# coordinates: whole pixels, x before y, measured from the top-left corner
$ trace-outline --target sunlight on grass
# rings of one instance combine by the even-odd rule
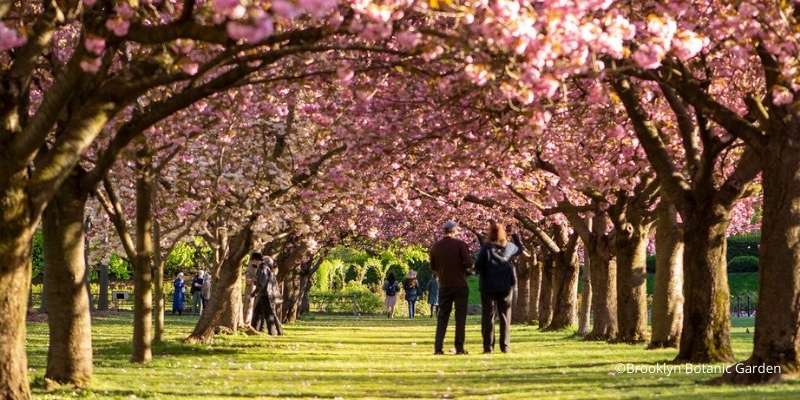
[[[276,338],[239,335],[219,338],[212,346],[189,346],[179,341],[190,332],[194,322],[192,317],[167,317],[167,341],[155,347],[155,360],[147,366],[131,365],[128,360],[131,327],[129,314],[94,319],[95,377],[90,391],[60,390],[45,393],[39,384],[44,373],[47,348],[47,325],[39,323],[29,324],[28,348],[36,398],[48,399],[83,397],[87,398],[220,399],[249,398],[492,398],[631,399],[657,396],[661,398],[718,397],[747,399],[760,398],[788,399],[800,397],[800,383],[751,387],[713,386],[701,383],[714,375],[685,375],[616,374],[615,367],[620,363],[650,364],[669,361],[675,354],[674,350],[646,351],[643,346],[586,342],[573,338],[570,332],[542,333],[532,326],[514,326],[511,354],[480,355],[478,320],[471,316],[468,329],[468,356],[432,356],[434,322],[429,318],[388,320],[377,317],[313,316],[287,328],[287,336]],[[732,341],[738,358],[746,357],[752,344],[751,321],[736,320]]]

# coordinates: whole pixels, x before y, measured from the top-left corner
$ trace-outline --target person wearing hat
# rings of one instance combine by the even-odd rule
[[[464,347],[468,297],[467,275],[472,267],[473,260],[467,244],[456,237],[458,233],[458,225],[453,221],[447,221],[443,227],[444,237],[435,243],[430,250],[430,257],[431,269],[438,279],[439,283],[439,308],[435,339],[434,354],[443,354],[443,343],[451,312],[455,307],[455,338],[454,342],[456,354],[467,354]]]
[[[409,316],[410,319],[414,319],[415,313],[415,306],[416,302],[420,296],[420,289],[417,280],[417,272],[414,270],[410,270],[407,275],[403,283],[403,289],[405,293],[405,298],[408,304]]]

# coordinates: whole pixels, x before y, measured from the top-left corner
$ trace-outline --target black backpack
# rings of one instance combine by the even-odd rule
[[[488,261],[484,275],[481,287],[484,293],[503,293],[509,291],[516,283],[513,264],[507,259],[493,251],[496,247],[490,245],[483,250],[487,252]]]
[[[384,289],[387,296],[392,296],[396,295],[397,287],[396,281],[391,283],[387,282]]]

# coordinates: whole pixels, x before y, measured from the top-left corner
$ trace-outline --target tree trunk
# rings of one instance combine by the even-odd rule
[[[153,289],[155,294],[154,325],[154,342],[161,342],[164,334],[165,302],[164,293],[164,261],[162,258],[162,254],[160,228],[157,218],[153,218],[153,240],[154,244],[153,261]]]
[[[596,235],[587,248],[588,250],[591,268],[592,299],[593,329],[584,339],[591,340],[612,340],[616,338],[618,332],[617,319],[617,268],[616,259],[612,257],[608,235]]]
[[[618,333],[616,341],[627,343],[638,343],[647,340],[646,250],[650,226],[625,223],[615,231],[615,246],[617,262],[617,301]]]
[[[313,282],[313,273],[310,273],[301,275],[301,302],[299,311],[300,315],[308,313],[310,309],[310,302],[309,295]]]
[[[542,281],[542,262],[533,254],[530,263],[531,270],[530,275],[529,306],[529,323],[538,322],[540,313],[539,311],[540,305],[540,292]]]
[[[550,330],[559,330],[568,328],[576,324],[577,314],[577,291],[579,275],[579,269],[577,257],[574,250],[571,252],[562,252],[556,255],[554,263],[553,298],[553,314],[551,322],[547,329]]]
[[[678,225],[676,209],[662,196],[661,201],[657,209],[656,246],[656,259],[655,286],[653,298],[652,325],[652,336],[648,348],[677,347],[680,339],[680,334],[683,317],[683,238],[681,229]]]
[[[580,336],[586,336],[590,330],[590,312],[593,294],[590,277],[591,275],[591,265],[589,255],[584,245],[584,258],[583,273],[580,278],[583,287],[581,294],[578,321],[579,321],[577,334]]]
[[[245,257],[252,248],[253,244],[252,230],[249,225],[235,234],[230,240],[229,251],[219,267],[214,270],[211,297],[207,308],[201,315],[193,331],[186,340],[190,342],[208,342],[213,336],[217,327],[224,327],[230,329],[238,329],[242,321],[241,286],[241,264]]]
[[[706,363],[711,362],[732,362],[734,358],[730,342],[730,327],[729,290],[726,269],[726,232],[730,218],[730,212],[720,206],[693,210],[683,219],[684,229],[684,318],[681,333],[679,351],[675,361],[680,362]]]
[[[153,235],[153,213],[152,204],[154,185],[152,170],[152,156],[148,148],[141,148],[137,153],[137,169],[138,175],[136,183],[136,245],[137,253],[133,263],[134,287],[133,353],[130,361],[138,363],[144,363],[152,360],[152,275],[154,247]]]
[[[84,221],[87,196],[80,188],[80,182],[76,175],[72,175],[64,182],[43,213],[43,241],[46,276],[45,289],[49,300],[48,311],[49,342],[45,378],[48,382],[86,387],[90,384],[92,373],[92,341],[90,308],[88,291],[85,283],[88,273],[85,262],[85,244]]]
[[[516,300],[513,307],[511,315],[512,317],[512,323],[527,323],[529,319],[529,307],[530,285],[530,271],[531,269],[529,260],[521,258],[516,267],[517,271]]]
[[[298,271],[294,270],[290,270],[284,277],[283,294],[283,306],[282,321],[285,323],[291,323],[296,321],[299,311],[299,305],[301,293],[300,290],[300,277]]]
[[[542,264],[542,276],[539,305],[539,314],[538,325],[540,329],[546,329],[551,323],[553,315],[553,285],[555,269],[552,255],[549,254],[544,256]]]
[[[774,139],[767,151],[770,156],[762,161],[763,169],[762,175],[764,194],[759,270],[759,297],[755,324],[754,347],[750,358],[737,368],[731,368],[724,378],[732,383],[772,383],[784,378],[797,377],[800,373],[800,150],[796,139],[789,138],[786,143]],[[747,373],[745,366],[780,366],[780,371]]]
[[[233,333],[244,326],[243,306],[242,281],[241,265],[244,257],[239,260],[239,269],[231,265],[232,272],[228,278],[233,281],[226,292],[231,298],[224,303],[231,306],[225,307],[218,325],[220,327],[228,329]]]
[[[30,392],[27,371],[27,357],[25,348],[27,295],[29,290],[31,274],[31,263],[32,237],[38,221],[31,219],[31,211],[28,206],[30,200],[21,187],[12,184],[5,187],[0,197],[0,289],[0,353],[0,399],[26,400],[30,398]],[[10,181],[23,179],[24,172],[10,177],[1,177]]]

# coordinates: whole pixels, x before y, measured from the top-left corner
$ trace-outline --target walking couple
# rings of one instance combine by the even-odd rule
[[[439,278],[439,308],[435,339],[434,354],[443,354],[443,343],[452,308],[455,308],[455,354],[467,354],[464,344],[468,297],[467,275],[471,273],[473,262],[479,278],[482,312],[481,323],[484,353],[491,353],[495,347],[494,323],[496,315],[500,321],[500,350],[508,353],[510,344],[511,306],[513,288],[516,284],[516,274],[512,261],[523,249],[518,237],[514,236],[516,244],[508,241],[505,228],[495,221],[489,221],[488,240],[483,242],[477,256],[473,258],[466,243],[458,238],[458,224],[449,220],[443,227],[444,237],[433,245],[430,252],[431,269]]]

